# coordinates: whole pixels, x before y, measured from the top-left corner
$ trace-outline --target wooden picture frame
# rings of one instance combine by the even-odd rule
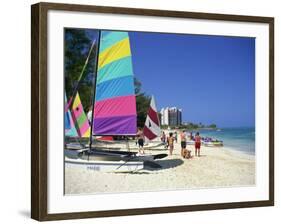
[[[269,206],[274,206],[274,18],[269,17],[230,15],[174,11],[168,11],[132,8],[124,8],[82,5],[47,3],[39,3],[31,6],[31,37],[32,41],[31,50],[31,114],[32,117],[31,122],[31,178],[31,218],[41,221],[52,220],[102,217],[149,214],[180,212],[207,210]],[[48,37],[47,30],[48,22],[47,15],[49,10],[73,11],[78,12],[96,13],[128,15],[174,18],[182,18],[207,20],[261,23],[269,25],[269,118],[269,178],[268,183],[269,195],[268,200],[246,201],[241,202],[208,204],[177,206],[153,207],[149,208],[137,208],[116,210],[64,213],[48,214],[48,164],[47,160],[48,156],[48,137],[47,130],[48,122],[47,115],[48,111],[47,86],[47,69],[47,59]]]

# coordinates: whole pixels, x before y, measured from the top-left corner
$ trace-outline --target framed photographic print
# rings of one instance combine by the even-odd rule
[[[39,221],[65,219],[131,215],[264,206],[274,206],[274,18],[264,17],[187,12],[48,3],[32,4],[32,75],[32,131],[32,200],[31,217]]]

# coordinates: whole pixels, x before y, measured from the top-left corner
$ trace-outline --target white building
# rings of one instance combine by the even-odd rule
[[[161,125],[169,125],[169,108],[162,108],[160,112],[161,116]]]
[[[175,107],[165,107],[167,108],[162,108],[160,112],[161,114],[161,125],[168,125],[172,126],[181,125],[182,121],[182,109],[179,109]]]

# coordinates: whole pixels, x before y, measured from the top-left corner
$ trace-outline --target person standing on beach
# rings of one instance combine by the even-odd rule
[[[175,140],[173,136],[173,133],[169,133],[169,137],[167,138],[168,148],[169,146],[170,155],[172,155],[174,147],[174,140]]]
[[[200,157],[200,152],[201,142],[201,138],[199,134],[199,132],[197,132],[195,136],[195,156],[196,156]]]
[[[141,154],[145,154],[143,146],[144,146],[144,136],[143,132],[141,128],[138,128],[137,137],[138,138],[139,152]]]
[[[184,156],[184,151],[186,148],[186,134],[184,129],[180,135],[181,139],[181,156]]]
[[[186,143],[187,137],[185,132],[184,129],[180,135],[181,139],[181,156],[186,159],[188,159],[192,158],[191,154],[191,150],[187,149],[186,148]]]
[[[163,142],[164,144],[166,140],[166,136],[164,131],[163,130],[161,137],[162,144]]]

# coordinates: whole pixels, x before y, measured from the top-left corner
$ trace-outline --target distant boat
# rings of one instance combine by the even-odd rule
[[[206,138],[208,139],[204,138],[206,139],[202,140],[203,145],[211,147],[219,146],[219,147],[223,146],[223,141],[211,139],[212,138]]]
[[[222,141],[208,137],[202,137],[201,139],[201,143],[202,145],[211,147],[214,146],[223,146],[223,141]],[[195,144],[195,140],[191,139],[189,140],[187,140],[186,143],[188,145],[193,145]]]

